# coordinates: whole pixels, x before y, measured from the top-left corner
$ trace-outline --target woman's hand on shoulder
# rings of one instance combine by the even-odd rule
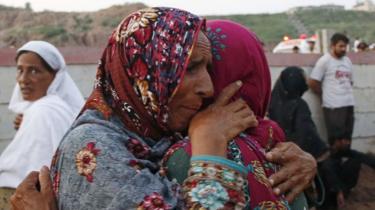
[[[310,185],[312,180],[316,174],[317,170],[317,165],[316,161],[313,156],[299,148],[295,143],[289,142],[278,143],[266,156],[267,160],[274,163],[281,165],[281,169],[269,178],[270,182],[273,186],[274,192],[277,194],[286,194],[286,198],[289,202],[294,200],[302,191]]]
[[[258,125],[256,117],[248,105],[243,99],[239,99],[233,102],[230,102],[235,93],[242,87],[242,81],[237,81],[227,86],[221,93],[215,102],[206,109],[194,116],[189,127],[189,135],[192,145],[192,155],[209,155],[226,156],[227,143],[243,131],[250,127],[254,127]]]
[[[51,182],[49,169],[44,166],[40,172],[33,171],[27,176],[17,188],[15,193],[12,196],[10,200],[12,208],[12,210],[57,210],[56,201],[53,192],[52,182]]]

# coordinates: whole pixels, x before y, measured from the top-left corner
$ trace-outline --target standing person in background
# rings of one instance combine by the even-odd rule
[[[350,60],[346,55],[346,51],[349,40],[344,34],[336,33],[331,37],[331,49],[330,53],[326,54],[318,60],[310,76],[309,83],[310,88],[317,94],[322,97],[322,103],[329,144],[331,145],[332,158],[334,158],[330,167],[336,168],[344,173],[347,171],[343,168],[350,168],[350,173],[347,177],[351,179],[349,186],[343,187],[348,183],[336,183],[340,181],[335,179],[335,184],[332,183],[333,180],[329,181],[332,185],[328,186],[328,190],[335,193],[338,207],[344,206],[344,192],[355,186],[359,175],[360,162],[350,159],[344,162],[342,156],[350,150],[354,121],[354,105],[355,105],[353,93],[353,67]]]
[[[53,155],[63,136],[70,126],[84,104],[84,100],[79,90],[67,72],[64,58],[54,46],[44,41],[30,41],[18,49],[16,58],[17,66],[17,74],[16,78],[17,82],[10,102],[9,109],[18,114],[15,121],[15,128],[18,130],[12,141],[4,151],[0,157],[0,209],[9,209],[7,201],[14,190],[26,176],[31,171],[38,170],[44,165],[49,165]]]
[[[331,52],[320,58],[316,64],[310,76],[309,83],[310,88],[317,94],[322,97],[322,103],[325,121],[327,127],[328,139],[331,146],[335,151],[342,151],[350,148],[351,141],[354,122],[354,109],[353,82],[352,71],[353,73],[353,67],[351,61],[346,55],[346,51],[349,40],[345,35],[337,33],[332,36],[331,41]]]

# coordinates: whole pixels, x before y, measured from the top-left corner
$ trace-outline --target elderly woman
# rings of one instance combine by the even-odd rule
[[[207,70],[212,64],[211,46],[204,33],[205,21],[191,13],[171,8],[152,8],[136,12],[124,19],[112,35],[101,59],[94,91],[88,100],[82,113],[62,142],[53,161],[51,172],[53,179],[53,189],[57,198],[58,209],[183,209],[187,208],[218,209],[244,208],[246,203],[244,188],[246,184],[247,168],[226,158],[227,142],[244,130],[257,124],[256,118],[243,100],[230,101],[232,97],[242,85],[242,81],[236,81],[225,88],[215,102],[207,109],[198,113],[204,100],[213,97],[213,86]],[[40,174],[32,173],[22,184],[13,198],[13,204],[18,209],[33,209],[30,200],[42,202],[34,204],[40,209],[51,209],[55,208],[51,194],[51,185],[45,178],[49,170],[43,169]],[[160,162],[169,147],[187,133],[192,141],[192,155],[189,175],[182,185],[168,179],[160,166]],[[295,159],[302,156],[299,150],[289,144],[280,148],[269,157],[277,161],[281,159],[290,161],[291,155],[285,155],[282,151],[289,151]],[[41,187],[39,192],[26,186],[39,181]],[[274,179],[276,183],[282,182],[286,175],[278,174]],[[314,173],[314,161],[306,161],[313,170],[306,173],[310,175]]]
[[[63,136],[71,125],[84,103],[83,97],[67,72],[64,58],[54,46],[46,42],[40,41],[30,41],[20,48],[17,52],[16,63],[17,61],[17,74],[16,78],[17,82],[10,102],[9,109],[18,114],[23,116],[22,121],[14,138],[2,154],[0,158],[0,194],[1,200],[9,198],[10,194],[31,171],[38,170],[43,166],[51,162],[53,155]]]

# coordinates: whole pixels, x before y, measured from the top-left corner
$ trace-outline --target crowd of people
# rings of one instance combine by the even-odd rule
[[[64,58],[55,46],[43,41],[30,41],[17,50],[17,81],[9,107],[17,116],[14,123],[18,133],[0,156],[0,209],[31,210],[76,209],[255,209],[308,209],[314,206],[321,208],[342,207],[351,189],[355,186],[362,163],[375,167],[375,157],[350,149],[354,122],[353,67],[345,52],[349,41],[345,35],[335,34],[331,40],[331,52],[321,57],[308,77],[300,67],[288,67],[281,74],[272,91],[270,71],[261,43],[255,33],[240,24],[226,20],[206,20],[180,9],[158,7],[139,10],[124,18],[111,35],[101,57],[93,90],[86,102],[67,72]],[[321,97],[328,137],[328,145],[320,136],[312,119],[309,107],[301,96],[310,88]],[[321,198],[311,195],[312,190],[326,195]],[[320,189],[311,187],[320,180]]]
[[[317,61],[307,81],[303,68],[295,67],[288,67],[281,74],[273,90],[269,113],[269,117],[277,122],[284,130],[288,139],[293,141],[306,151],[313,155],[317,159],[319,172],[325,187],[325,201],[322,208],[343,207],[351,189],[356,185],[359,177],[360,167],[362,163],[366,164],[374,169],[375,167],[375,156],[366,154],[351,149],[351,144],[354,121],[354,108],[355,102],[353,92],[353,67],[351,61],[346,55],[347,47],[349,43],[349,39],[343,34],[335,33],[331,39],[331,49],[330,53],[324,55]],[[311,112],[308,105],[302,97],[309,87],[322,99],[322,103],[324,119],[328,136],[328,145],[321,138],[311,117]]]

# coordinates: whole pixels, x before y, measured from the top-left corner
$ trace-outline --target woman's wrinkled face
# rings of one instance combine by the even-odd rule
[[[208,72],[212,65],[212,58],[210,42],[206,36],[201,31],[198,40],[193,49],[183,80],[169,105],[169,117],[168,126],[173,131],[183,131],[187,129],[190,121],[195,114],[199,111],[203,103],[203,99],[213,97],[214,90],[212,82]]]
[[[32,52],[24,52],[18,57],[17,62],[17,72],[16,79],[20,87],[20,90],[22,94],[23,99],[27,101],[33,101],[37,100],[46,95],[49,86],[52,82],[55,76],[55,72],[53,70],[49,70],[47,66],[43,62],[41,58],[36,54]]]

